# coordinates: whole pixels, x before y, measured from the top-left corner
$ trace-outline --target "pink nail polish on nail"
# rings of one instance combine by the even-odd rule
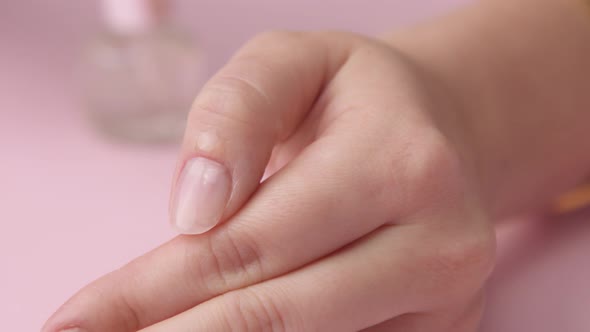
[[[213,228],[220,220],[229,199],[231,188],[231,182],[230,175],[226,167],[221,164],[206,158],[199,157],[190,160],[186,163],[180,176],[175,197],[173,216],[173,225],[181,234],[201,234]]]

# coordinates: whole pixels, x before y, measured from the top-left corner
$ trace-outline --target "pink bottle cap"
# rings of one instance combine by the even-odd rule
[[[101,0],[104,19],[109,28],[118,33],[127,34],[140,33],[150,29],[159,23],[165,15],[168,8],[166,1],[162,0]]]

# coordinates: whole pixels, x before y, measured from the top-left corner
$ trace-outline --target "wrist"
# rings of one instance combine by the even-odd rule
[[[545,206],[558,194],[568,189],[590,173],[590,141],[587,136],[590,131],[590,98],[585,90],[590,84],[590,73],[583,73],[590,65],[590,19],[582,1],[523,0],[519,1],[500,0],[479,3],[445,18],[397,34],[387,39],[391,44],[428,71],[445,87],[448,98],[454,100],[464,145],[473,161],[482,194],[496,218]],[[538,8],[533,12],[517,10],[521,6],[537,4]]]
[[[406,57],[417,68],[426,84],[429,94],[433,101],[431,113],[438,127],[456,148],[475,187],[490,215],[497,215],[494,194],[486,180],[488,168],[483,165],[488,162],[490,152],[483,148],[486,132],[499,129],[499,120],[490,118],[495,114],[491,113],[486,118],[474,116],[473,110],[494,109],[497,102],[496,89],[490,81],[475,79],[480,75],[478,61],[466,55],[460,54],[469,52],[462,43],[460,29],[453,23],[464,20],[471,21],[474,13],[479,10],[476,6],[468,7],[441,19],[398,32],[382,38],[388,44]],[[485,131],[481,131],[481,121],[487,121],[488,126]],[[483,97],[484,92],[489,95]],[[493,129],[492,125],[498,129]]]

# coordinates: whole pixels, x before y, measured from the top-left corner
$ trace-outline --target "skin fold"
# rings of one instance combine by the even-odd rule
[[[342,32],[269,32],[253,38],[204,87],[193,104],[172,190],[171,221],[180,231],[193,234],[178,237],[83,288],[49,319],[42,332],[55,332],[71,328],[75,331],[332,331],[475,332],[484,306],[484,284],[493,268],[495,256],[494,223],[506,217],[538,209],[583,180],[590,172],[590,95],[586,94],[590,79],[590,18],[582,0],[498,0],[478,2],[457,12],[381,38],[370,38]],[[202,209],[190,211],[194,188],[180,189],[187,176],[207,174],[207,185],[215,194],[197,196]],[[202,224],[191,229],[191,218]]]

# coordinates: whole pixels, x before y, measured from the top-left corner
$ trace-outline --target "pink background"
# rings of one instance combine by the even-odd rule
[[[75,96],[76,86],[72,74],[82,44],[99,26],[93,1],[55,1],[1,0],[0,5],[0,306],[0,330],[5,331],[36,331],[55,308],[75,291],[93,279],[119,266],[173,236],[167,225],[167,196],[176,147],[142,148],[116,145],[102,140],[89,130]],[[490,301],[481,332],[569,332],[590,330],[590,211],[559,222],[553,221],[506,231],[501,243],[502,257],[491,286]],[[468,0],[425,1],[362,1],[342,0],[318,1],[224,0],[186,1],[180,3],[179,21],[197,35],[209,60],[208,74],[219,67],[240,44],[257,32],[273,28],[310,29],[343,29],[366,33],[376,33],[430,16]]]

